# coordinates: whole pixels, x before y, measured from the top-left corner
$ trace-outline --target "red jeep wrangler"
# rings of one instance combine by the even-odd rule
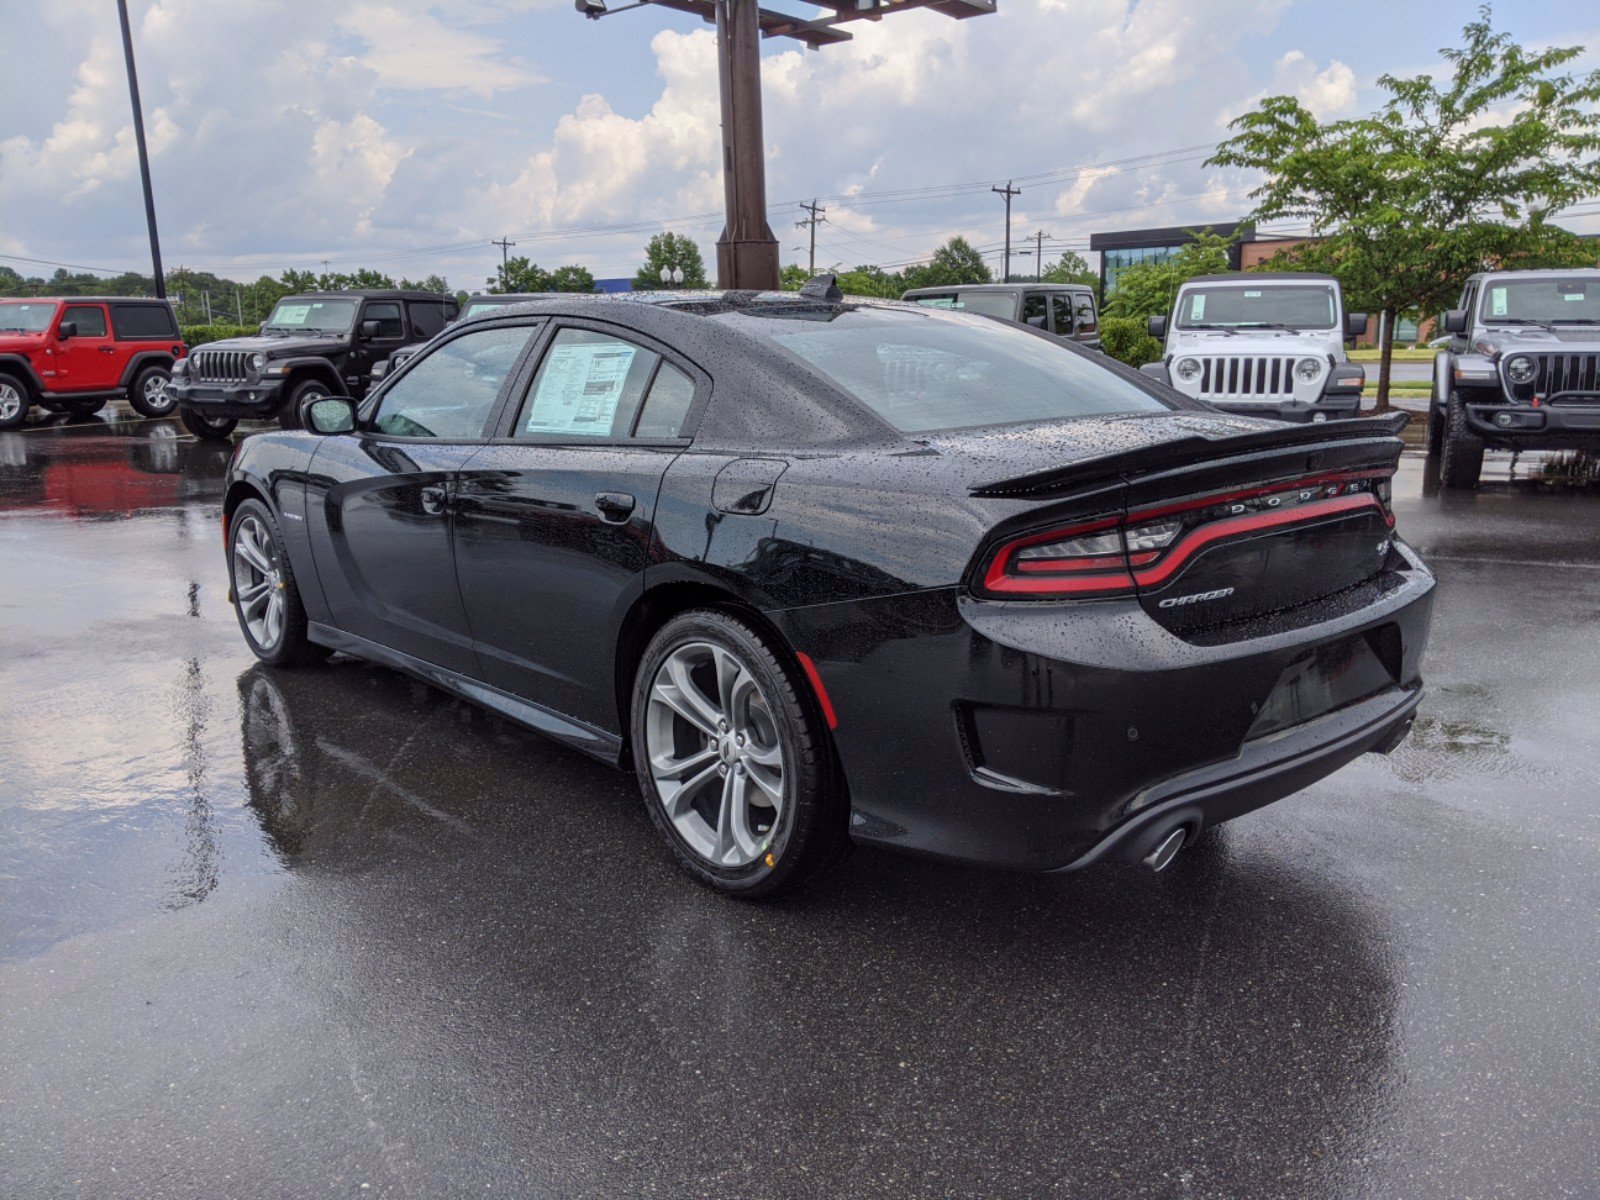
[[[147,418],[171,415],[177,405],[167,386],[174,363],[186,354],[172,308],[167,301],[124,297],[72,297],[56,298],[0,299],[0,430],[22,426],[32,403],[49,411],[85,415],[98,411],[108,400],[122,398]]]

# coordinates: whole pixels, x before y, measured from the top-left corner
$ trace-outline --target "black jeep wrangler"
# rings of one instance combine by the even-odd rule
[[[230,435],[240,418],[263,419],[276,416],[284,429],[298,428],[304,403],[331,394],[363,398],[371,383],[373,366],[404,346],[427,340],[457,316],[455,298],[427,291],[360,290],[299,295],[281,298],[257,336],[219,341],[198,347],[174,372],[171,387],[180,407],[183,424],[198,437],[221,440]]]
[[[1600,451],[1600,269],[1483,272],[1468,278],[1459,308],[1445,313],[1443,327],[1451,342],[1436,355],[1427,432],[1429,455],[1439,455],[1441,480],[1446,488],[1467,489],[1477,486],[1485,449]]]

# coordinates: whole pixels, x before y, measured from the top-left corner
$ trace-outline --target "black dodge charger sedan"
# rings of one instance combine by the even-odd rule
[[[1401,448],[1397,423],[1357,419],[1300,427],[1222,414],[1123,367],[1033,330],[926,307],[844,298],[823,279],[797,295],[738,292],[557,299],[515,306],[445,331],[362,402],[330,397],[307,403],[303,431],[262,433],[238,444],[227,481],[225,538],[235,606],[250,649],[268,664],[305,664],[336,650],[395,667],[637,774],[651,819],[680,862],[705,884],[747,897],[773,893],[806,877],[853,841],[996,866],[1061,871],[1113,858],[1159,868],[1204,829],[1299,790],[1365,751],[1390,751],[1410,729],[1435,580],[1394,530],[1389,491]]]

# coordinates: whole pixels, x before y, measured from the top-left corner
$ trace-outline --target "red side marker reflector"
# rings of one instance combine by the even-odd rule
[[[797,658],[810,683],[817,698],[827,725],[830,729],[836,729],[838,722],[836,713],[821,678],[813,661],[808,655],[802,652],[797,652]]]

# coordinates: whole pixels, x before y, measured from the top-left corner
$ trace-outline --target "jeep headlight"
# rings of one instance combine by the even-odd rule
[[[255,373],[259,374],[264,371],[267,363],[267,356],[262,353],[256,353],[251,355],[249,362],[250,367]]]
[[[1323,369],[1323,363],[1319,358],[1309,357],[1299,360],[1294,371],[1300,380],[1307,383],[1315,382],[1321,376]]]
[[[1537,373],[1535,361],[1526,357],[1517,357],[1509,360],[1505,368],[1508,379],[1513,383],[1519,385],[1527,385],[1534,381]]]
[[[1191,358],[1180,358],[1174,366],[1174,373],[1180,379],[1186,382],[1192,382],[1200,376],[1202,369],[1201,363],[1197,359]]]

